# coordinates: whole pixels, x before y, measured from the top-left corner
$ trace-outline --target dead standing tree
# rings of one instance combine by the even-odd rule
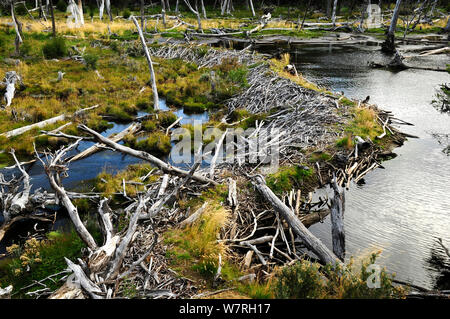
[[[140,40],[141,41],[148,64],[150,72],[152,87],[154,103],[154,108],[155,110],[159,110],[159,99],[157,90],[156,81],[153,65],[145,40],[142,30],[140,27],[138,22],[134,16],[133,15],[132,19],[138,31]]]
[[[331,213],[332,231],[332,235],[333,251],[340,260],[344,261],[345,255],[345,238],[344,225],[343,218],[344,220],[345,200],[345,195],[344,190],[340,190],[340,188],[337,183],[336,177],[334,176],[331,184],[334,191],[334,197],[331,201]]]
[[[200,13],[198,9],[198,7],[196,4],[196,10],[192,7],[189,1],[190,0],[184,0],[185,3],[188,7],[190,11],[196,15],[198,24],[198,28],[201,33],[203,33],[203,31],[201,23],[201,18]],[[196,3],[197,5],[197,2]]]
[[[16,35],[15,42],[15,55],[19,56],[20,52],[20,46],[23,42],[22,29],[22,24],[17,18],[15,14],[15,2],[14,0],[10,0],[10,1],[5,3],[5,6],[9,4],[14,27]]]
[[[395,32],[398,19],[400,10],[401,0],[397,0],[396,3],[391,21],[386,38],[385,43],[384,41],[380,49],[384,52],[389,53],[393,53],[396,51],[395,46]]]

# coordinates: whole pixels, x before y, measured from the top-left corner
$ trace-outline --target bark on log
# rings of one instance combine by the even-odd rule
[[[313,225],[317,223],[322,221],[324,218],[330,214],[330,210],[329,209],[326,209],[310,213],[305,216],[301,217],[300,219],[304,226],[308,228]]]
[[[306,228],[292,211],[278,198],[266,184],[264,178],[258,175],[253,178],[253,184],[263,196],[286,221],[293,230],[295,234],[301,238],[307,248],[314,252],[318,256],[320,260],[326,264],[330,263],[333,265],[341,264],[338,258],[317,238]]]

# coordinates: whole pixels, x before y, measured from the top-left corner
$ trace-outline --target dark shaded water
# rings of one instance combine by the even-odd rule
[[[383,163],[384,169],[378,169],[368,174],[365,179],[366,185],[352,185],[346,193],[345,223],[347,255],[360,256],[375,248],[379,248],[383,251],[378,263],[386,266],[388,270],[397,274],[397,279],[404,280],[428,287],[433,287],[438,280],[442,288],[442,269],[438,269],[430,260],[437,256],[443,257],[443,251],[436,242],[436,238],[442,238],[445,244],[450,248],[450,158],[442,152],[443,147],[431,136],[431,132],[450,133],[450,117],[435,110],[431,104],[436,89],[439,84],[450,81],[449,73],[418,70],[407,70],[397,73],[367,68],[368,61],[387,62],[389,57],[382,55],[377,47],[314,46],[316,47],[299,47],[291,52],[291,57],[295,62],[298,70],[312,81],[353,98],[362,99],[369,95],[371,103],[375,103],[382,109],[392,111],[396,117],[414,124],[416,126],[401,126],[401,131],[421,137],[417,139],[410,139],[403,147],[393,150],[398,154],[397,158]],[[331,235],[329,217],[324,223],[313,226],[311,230],[331,248]],[[437,62],[441,67],[450,62],[449,56],[441,55],[413,62],[422,66]],[[444,280],[450,280],[448,271]],[[446,267],[450,266],[447,258]]]

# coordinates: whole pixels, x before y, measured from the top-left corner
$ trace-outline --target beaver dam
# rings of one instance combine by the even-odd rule
[[[1,92],[0,155],[1,214],[0,219],[0,298],[104,299],[129,298],[448,298],[449,232],[445,186],[449,170],[448,145],[449,124],[446,112],[448,101],[448,20],[438,2],[424,1],[419,16],[397,21],[395,1],[386,10],[386,36],[380,27],[370,29],[356,11],[367,6],[343,1],[337,15],[336,0],[328,22],[322,7],[303,0],[301,7],[267,7],[248,1],[249,9],[233,7],[233,1],[222,1],[219,11],[208,1],[201,1],[202,9],[185,2],[162,1],[162,7],[137,1],[125,8],[98,1],[100,8],[83,1],[61,1],[52,9],[41,3],[6,1],[0,21]]]

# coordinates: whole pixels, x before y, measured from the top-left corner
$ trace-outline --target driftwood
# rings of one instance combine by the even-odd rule
[[[103,144],[98,143],[81,152],[69,159],[68,162],[73,162],[87,157],[92,155],[101,150],[106,146]],[[131,125],[124,130],[119,133],[115,135],[112,135],[108,138],[112,140],[110,141],[116,142],[116,143],[120,141],[127,135],[136,133],[141,128],[141,124],[139,123],[132,123]]]
[[[66,208],[74,226],[81,239],[85,242],[88,247],[93,250],[97,249],[97,245],[91,234],[89,233],[79,217],[77,207],[74,206],[62,185],[60,179],[60,174],[67,171],[67,167],[65,167],[63,158],[67,152],[76,147],[80,141],[79,139],[78,141],[66,147],[61,149],[46,163],[42,160],[41,161],[46,172],[51,186],[62,201],[62,205]]]
[[[185,227],[194,223],[199,219],[205,210],[208,204],[208,202],[205,202],[204,204],[191,215],[180,223],[179,226],[181,227]]]
[[[9,285],[11,286],[9,286],[5,288],[0,288],[0,299],[10,299],[10,295],[13,289],[13,286]]]
[[[84,112],[88,110],[90,110],[99,106],[100,105],[96,105],[96,106],[89,107],[78,111],[76,112],[71,116],[64,114],[55,117],[36,123],[26,126],[15,129],[11,131],[0,134],[0,136],[4,136],[9,138],[12,137],[20,135],[26,132],[36,128],[42,128],[48,125],[53,124],[57,122],[67,120],[65,119],[70,118],[78,116]]]
[[[331,263],[333,266],[341,263],[337,257],[318,239],[305,227],[295,215],[272,191],[266,184],[264,178],[258,175],[253,178],[253,184],[261,194],[286,221],[293,230],[296,235],[300,237],[306,246],[318,256],[320,260],[326,264]]]
[[[134,150],[134,149],[124,146],[114,142],[91,129],[83,125],[79,125],[80,129],[88,133],[100,142],[118,151],[135,157],[140,158],[158,167],[164,171],[172,174],[184,176],[188,176],[190,173],[176,167],[171,166],[159,159],[146,152]],[[193,179],[203,183],[210,183],[217,186],[216,182],[208,178],[201,176],[198,174],[194,174],[192,177]]]

